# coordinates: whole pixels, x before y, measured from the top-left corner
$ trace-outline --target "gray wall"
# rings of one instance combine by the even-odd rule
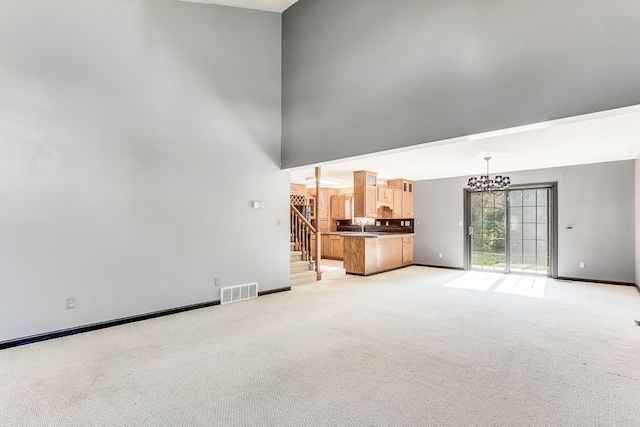
[[[213,279],[220,276],[223,286],[257,281],[261,290],[289,286],[288,207],[288,173],[280,171],[281,14],[165,0],[97,0],[91,1],[3,0],[0,4],[0,262],[0,341],[220,298]],[[65,310],[65,297],[76,297],[77,309]],[[264,210],[250,209],[252,199],[265,202]]]
[[[635,225],[636,223],[635,232],[635,281],[636,285],[640,287],[640,158],[637,158],[634,163],[635,169]]]
[[[283,167],[291,167],[504,128],[638,104],[640,100],[640,38],[637,0],[546,0],[528,1],[446,0],[300,0],[283,14]]]
[[[508,173],[514,185],[554,182],[558,182],[558,276],[566,277],[625,282],[635,282],[635,241],[634,160]],[[415,210],[416,230],[414,259],[416,263],[438,266],[464,267],[464,230],[458,223],[464,219],[463,202],[463,193],[468,177],[415,182]],[[585,263],[585,269],[578,268],[581,261]],[[438,258],[439,253],[443,253],[443,259]],[[570,231],[566,226],[574,226]]]

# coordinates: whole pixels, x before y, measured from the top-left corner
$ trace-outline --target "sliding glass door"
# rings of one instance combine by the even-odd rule
[[[552,223],[551,206],[552,194],[550,186],[539,188],[525,188],[491,192],[467,192],[468,252],[468,264],[471,269],[546,275],[551,275],[552,244],[550,223]]]

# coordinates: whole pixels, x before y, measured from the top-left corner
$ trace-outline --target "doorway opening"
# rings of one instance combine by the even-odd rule
[[[507,273],[531,274],[555,277],[556,253],[555,243],[557,210],[555,184],[514,187],[504,191],[482,192],[465,191],[465,203],[467,227],[466,251],[467,255],[466,265],[469,269]]]

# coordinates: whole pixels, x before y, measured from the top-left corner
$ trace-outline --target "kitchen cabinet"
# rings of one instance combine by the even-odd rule
[[[403,265],[413,264],[414,240],[413,236],[407,236],[402,238],[402,261]]]
[[[352,219],[352,208],[353,196],[344,195],[331,196],[330,211],[330,215],[331,223],[330,225],[331,231],[336,231],[336,221],[342,219]]]
[[[319,232],[330,232],[330,196],[329,189],[323,189],[321,188],[316,196],[315,194],[314,202],[317,206],[317,217],[314,216],[314,224]]]
[[[315,259],[316,257],[316,248],[315,244],[316,240],[316,235],[314,234],[313,233],[310,237],[310,246],[311,244],[310,250],[312,258]]]
[[[393,189],[389,187],[383,187],[379,186],[377,189],[377,201],[379,205],[393,206]]]
[[[290,194],[293,195],[297,195],[306,196],[307,194],[307,190],[305,185],[301,184],[290,183]]]
[[[402,214],[403,198],[403,190],[396,188],[392,188],[393,198],[393,205],[392,218],[403,218]]]
[[[393,190],[395,189],[385,186],[378,186],[377,191],[377,213],[376,218],[392,218],[394,210],[394,203]]]
[[[343,264],[347,274],[365,275],[364,276],[407,266],[413,263],[413,236],[405,236],[401,234],[366,235],[355,235],[345,235],[343,245],[344,262]]]
[[[353,214],[354,217],[361,217],[376,218],[377,214],[377,174],[373,172],[363,171],[356,171],[354,174],[354,192],[353,201],[354,199]]]
[[[343,260],[343,238],[338,234],[322,234],[321,237],[321,250],[322,258],[326,259]]]
[[[332,259],[343,260],[343,240],[341,236],[337,235],[330,235],[330,250],[329,252]]]
[[[321,237],[321,258],[329,258],[330,256],[330,235],[326,234],[322,234]]]
[[[305,185],[292,183],[290,185],[290,202],[295,206],[301,206],[308,205],[308,193]]]
[[[408,180],[400,179],[393,180],[389,180],[387,184],[391,187],[399,189],[402,191],[402,205],[401,210],[402,214],[401,218],[413,218],[414,216],[413,208],[414,204],[413,186],[413,182]],[[398,209],[397,205],[394,209]]]

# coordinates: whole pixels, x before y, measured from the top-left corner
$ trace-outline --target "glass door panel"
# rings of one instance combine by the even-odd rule
[[[509,202],[509,261],[508,272],[527,273],[550,275],[550,254],[549,211],[549,188],[537,189],[508,190]]]
[[[472,229],[470,241],[470,260],[471,268],[478,269],[504,272],[506,267],[506,195],[503,191],[488,193],[469,193],[470,220]]]

